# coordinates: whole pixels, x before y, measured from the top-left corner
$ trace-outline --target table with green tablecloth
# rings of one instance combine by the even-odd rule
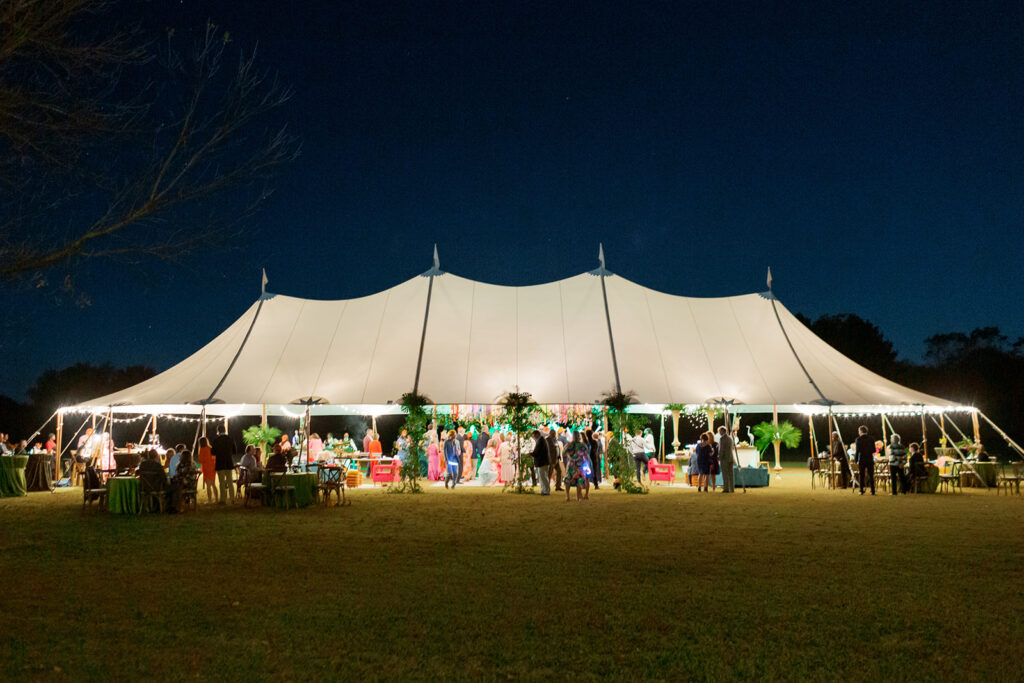
[[[15,456],[0,456],[0,497],[17,497],[27,495],[27,488],[25,470],[29,457],[25,455],[17,455]]]
[[[934,493],[938,490],[940,469],[933,465],[926,465],[927,480],[917,486],[917,493]],[[908,467],[907,473],[909,485],[911,475]]]
[[[298,507],[306,507],[316,501],[317,488],[319,481],[317,473],[288,473],[283,475],[283,481],[279,478],[275,476],[274,480],[284,486],[295,486],[295,500]],[[269,474],[264,474],[264,481],[268,481],[270,476]]]
[[[734,467],[734,487],[769,487],[770,475],[767,469],[762,467]],[[724,485],[721,473],[716,476],[716,485],[720,487]]]
[[[141,509],[140,491],[139,480],[135,477],[113,477],[107,480],[107,490],[108,508],[111,513],[136,515],[140,513]]]
[[[971,470],[972,468],[980,476],[986,486],[991,488],[996,486],[997,476],[1001,466],[995,462],[975,462],[973,463],[964,463],[961,469],[961,482],[962,486],[971,487],[982,487],[982,484]]]

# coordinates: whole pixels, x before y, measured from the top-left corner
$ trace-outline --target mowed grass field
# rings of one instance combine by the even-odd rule
[[[82,514],[79,490],[0,500],[0,679],[229,680],[587,678],[856,680],[1021,679],[1024,669],[1024,498],[971,490],[962,495],[864,496],[811,489],[806,471],[793,469],[771,487],[732,495],[660,488],[643,497],[601,490],[584,504],[470,487],[396,496],[369,489],[353,491],[351,507],[280,512],[202,505],[196,514],[134,518]]]

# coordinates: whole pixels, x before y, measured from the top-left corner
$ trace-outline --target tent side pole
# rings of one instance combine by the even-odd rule
[[[920,417],[922,433],[922,443],[921,445],[924,459],[928,461],[928,446],[926,426],[924,411],[922,406]]]
[[[773,443],[775,455],[775,471],[777,477],[781,476],[781,471],[782,471],[780,459],[781,453],[781,442],[778,440],[774,440]],[[778,414],[777,405],[773,405],[773,425],[777,434],[778,426]]]
[[[972,412],[972,421],[974,440],[974,446],[980,446],[981,442],[980,430],[980,426],[978,418],[978,412],[980,412],[976,410]]]
[[[57,415],[56,434],[56,445],[54,467],[54,475],[60,480],[62,473],[60,469],[60,456],[62,451],[63,435],[63,412],[58,411]]]
[[[1003,437],[1006,442],[1010,445],[1022,456],[1024,456],[1024,450],[997,425],[981,411],[975,411],[981,414],[981,417]]]

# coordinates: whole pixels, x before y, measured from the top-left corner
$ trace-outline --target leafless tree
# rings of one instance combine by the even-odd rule
[[[67,276],[81,260],[116,256],[174,258],[236,232],[269,193],[268,182],[282,165],[298,156],[298,141],[282,126],[268,123],[290,96],[290,90],[258,66],[255,51],[236,53],[230,35],[209,22],[186,47],[171,28],[159,40],[148,40],[141,29],[122,28],[109,32],[121,3],[116,0],[1,0],[0,5],[0,287],[21,283],[41,287]]]

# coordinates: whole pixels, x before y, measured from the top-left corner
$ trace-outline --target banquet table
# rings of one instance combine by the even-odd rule
[[[13,456],[0,456],[0,497],[18,497],[27,495],[27,488],[25,474],[25,468],[29,460],[29,455],[17,455]]]
[[[282,486],[295,486],[295,501],[298,507],[306,507],[312,504],[316,499],[316,493],[319,481],[318,473],[287,473],[283,475],[284,480]]]
[[[111,513],[135,515],[141,513],[141,505],[139,480],[135,477],[112,477],[106,482],[107,490],[108,508]]]
[[[977,476],[969,470],[972,469],[982,478],[988,488],[995,487],[1000,465],[995,462],[974,462],[964,464],[961,469],[961,485],[967,487],[982,487]]]
[[[53,479],[52,472],[54,456],[49,453],[31,453],[28,458],[25,474],[28,491],[53,491]]]

